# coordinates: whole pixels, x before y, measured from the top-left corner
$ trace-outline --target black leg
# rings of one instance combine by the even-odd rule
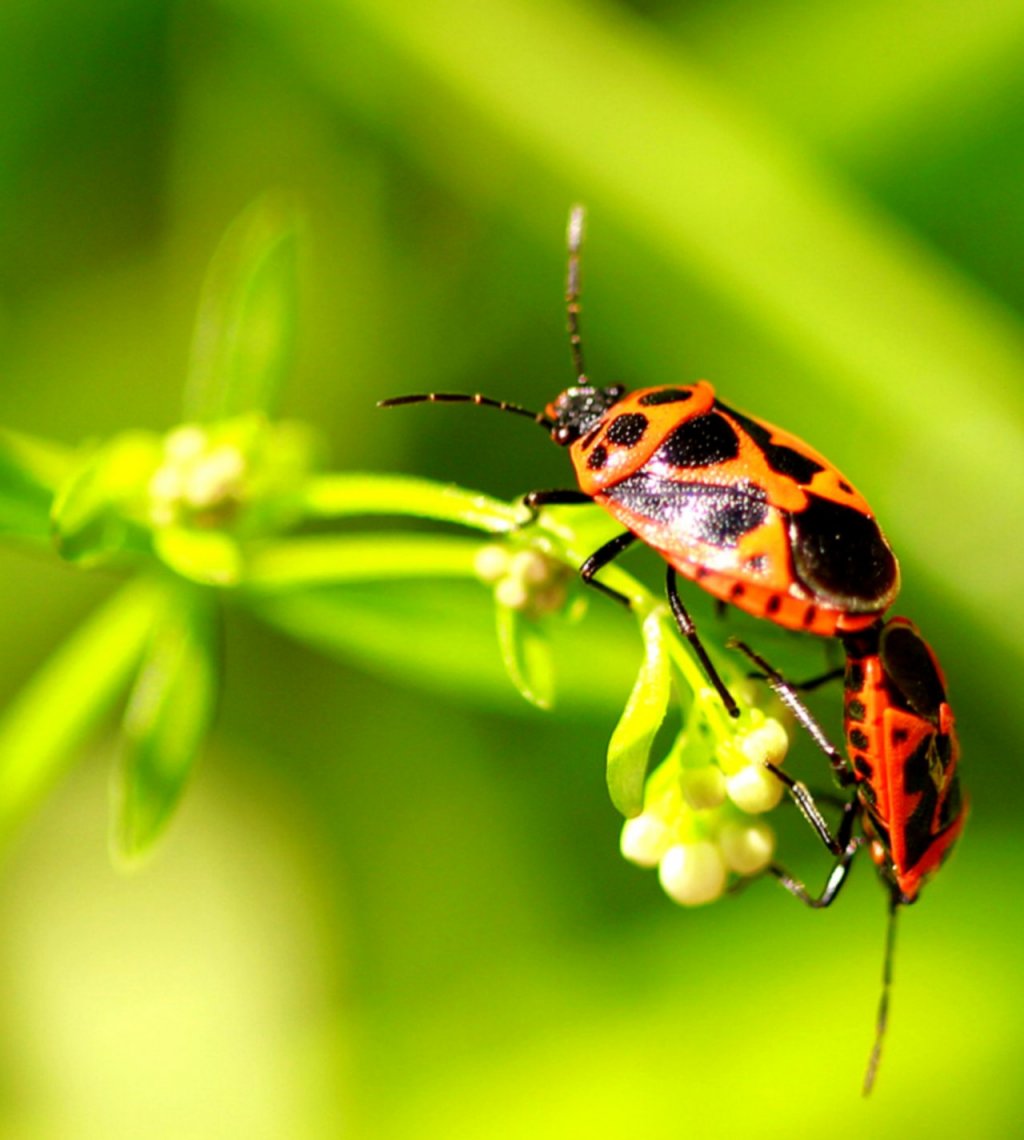
[[[762,657],[741,641],[733,639],[729,643],[730,647],[738,649],[762,670],[762,675],[784,704],[793,714],[828,760],[837,781],[844,788],[856,783],[856,779],[839,750],[830,742],[824,731],[798,696],[793,686],[788,682]],[[780,772],[776,772],[785,782],[789,780]]]
[[[608,564],[637,540],[637,536],[628,531],[619,535],[602,546],[584,562],[579,571],[580,576],[584,583],[596,589],[617,602],[631,608],[630,598],[597,580],[594,576],[598,571]]]
[[[806,905],[815,909],[827,908],[835,899],[846,880],[852,860],[861,844],[860,838],[854,838],[850,842],[843,854],[834,864],[822,893],[818,896],[813,896],[801,882],[792,877],[780,867],[774,864],[769,867],[769,871],[787,891]]]
[[[782,886],[806,905],[816,909],[827,907],[834,901],[846,879],[853,859],[863,842],[861,838],[853,836],[853,827],[860,814],[859,800],[853,799],[844,806],[844,812],[836,837],[833,839],[819,813],[818,817],[824,830],[819,832],[826,844],[837,856],[823,890],[819,896],[812,896],[803,883],[789,875],[784,869],[774,864],[769,869]]]
[[[796,691],[803,692],[811,692],[833,681],[844,677],[845,673],[845,667],[839,666],[819,676],[807,680],[803,682],[790,682],[791,687]]]
[[[739,709],[711,661],[697,635],[694,623],[678,596],[675,569],[669,564],[666,580],[666,589],[669,602],[679,630],[689,643],[701,664],[706,676],[720,697],[730,717],[739,717]]]
[[[551,489],[530,492],[524,496],[523,503],[531,513],[524,526],[536,521],[542,507],[549,505],[594,505],[593,498],[576,489]]]
[[[843,802],[842,808],[843,812],[836,837],[834,836],[809,789],[801,782],[795,780],[788,774],[774,764],[764,764],[789,790],[795,803],[805,818],[815,831],[824,845],[833,856],[841,857],[852,835],[852,827],[859,809],[859,800],[855,798]]]

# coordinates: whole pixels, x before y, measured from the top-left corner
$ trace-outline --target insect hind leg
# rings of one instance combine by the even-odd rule
[[[681,634],[686,638],[699,661],[707,678],[718,694],[730,716],[735,718],[739,716],[739,708],[711,661],[697,634],[695,625],[678,594],[675,569],[669,564],[666,579],[666,590],[671,609]]]

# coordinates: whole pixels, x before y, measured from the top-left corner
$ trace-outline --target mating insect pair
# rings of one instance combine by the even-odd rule
[[[824,457],[794,436],[721,403],[708,383],[638,389],[592,386],[585,374],[579,326],[579,261],[584,211],[578,206],[570,213],[567,313],[576,382],[539,413],[479,394],[437,393],[402,396],[382,401],[382,407],[425,402],[468,402],[527,417],[547,430],[555,443],[568,447],[578,487],[531,492],[524,501],[534,513],[547,504],[599,504],[626,529],[583,562],[581,579],[622,604],[630,601],[595,576],[637,540],[657,551],[667,562],[666,588],[673,615],[731,716],[739,715],[737,705],[706,652],[677,590],[677,571],[723,601],[788,629],[841,639],[847,654],[845,716],[848,759],[833,746],[792,687],[755,652],[741,645],[828,758],[839,784],[853,790],[834,835],[805,786],[773,767],[837,862],[822,893],[816,897],[778,866],[771,870],[787,889],[810,906],[831,904],[859,847],[867,842],[890,895],[890,919],[877,1035],[865,1087],[873,1081],[886,1020],[897,907],[915,900],[924,877],[938,866],[959,833],[964,817],[957,778],[958,747],[941,671],[931,649],[905,619],[881,620],[900,589],[898,564],[864,497]]]

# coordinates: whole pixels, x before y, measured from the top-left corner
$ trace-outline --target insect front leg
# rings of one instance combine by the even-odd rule
[[[541,508],[550,505],[593,505],[594,501],[591,497],[576,489],[550,489],[529,492],[523,498],[523,504],[530,512],[529,517],[521,526],[526,526],[536,521],[539,516]]]
[[[742,641],[731,639],[729,647],[737,649],[748,657],[761,671],[761,675],[810,736],[814,742],[826,757],[837,781],[843,787],[848,787],[855,783],[856,779],[839,750],[832,744],[816,719],[800,698],[794,686],[790,683],[762,657]],[[795,794],[795,782],[776,768],[776,774],[789,786],[802,810],[804,806]],[[807,789],[800,785],[806,801],[813,802]],[[812,817],[808,814],[808,819],[814,824]]]

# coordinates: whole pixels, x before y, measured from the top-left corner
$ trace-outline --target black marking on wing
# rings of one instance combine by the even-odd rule
[[[766,520],[768,509],[767,499],[762,489],[753,485],[720,486],[677,482],[642,470],[605,490],[603,494],[632,512],[663,524],[676,540],[685,543],[703,543],[722,548],[735,547],[742,536],[760,526]]]
[[[737,458],[740,445],[736,431],[723,417],[714,413],[709,413],[685,421],[673,430],[652,457],[653,462],[659,462],[677,468],[696,468],[705,467]]]
[[[795,574],[813,594],[855,612],[870,612],[888,595],[898,580],[897,564],[875,521],[856,509],[807,493],[808,505],[790,517],[790,540]]]
[[[789,446],[772,442],[770,431],[762,424],[716,400],[714,406],[726,413],[753,439],[765,456],[767,462],[773,471],[791,478],[799,485],[806,486],[811,482],[816,474],[824,470],[823,465]]]

